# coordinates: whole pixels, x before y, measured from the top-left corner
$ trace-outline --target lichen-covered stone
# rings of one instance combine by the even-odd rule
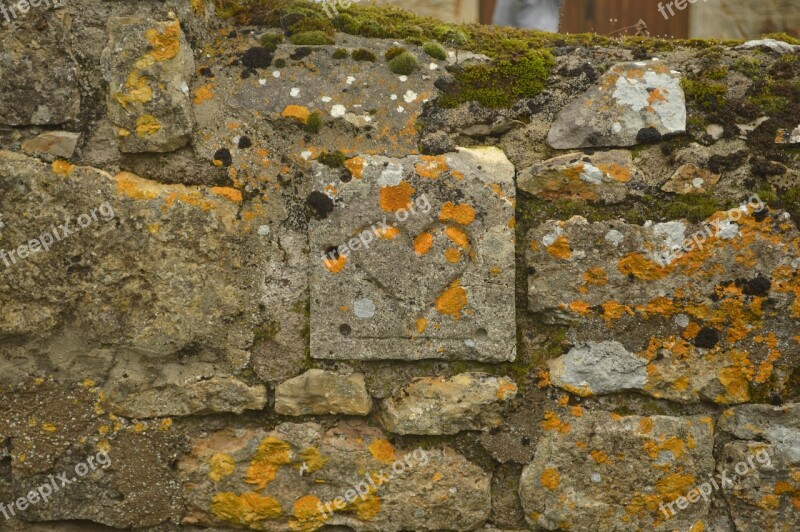
[[[661,187],[661,191],[682,194],[705,194],[712,190],[714,185],[720,180],[720,175],[711,172],[694,164],[689,163],[679,167],[666,183]]]
[[[360,422],[339,423],[326,430],[316,423],[295,424],[283,423],[270,432],[258,428],[228,428],[190,441],[191,450],[179,463],[179,474],[183,481],[187,504],[182,524],[215,527],[235,526],[269,531],[316,530],[326,526],[346,526],[358,531],[441,530],[468,530],[478,527],[489,516],[490,496],[490,476],[451,449],[395,449],[379,431]]]
[[[534,460],[524,468],[520,482],[520,497],[529,525],[546,530],[652,530],[659,531],[688,530],[704,520],[711,501],[700,500],[668,519],[669,509],[666,505],[683,496],[712,473],[714,465],[712,452],[713,436],[713,422],[710,417],[622,416],[601,412],[584,412],[581,417],[563,421],[554,412],[548,412],[542,424],[548,429],[537,445]]]
[[[410,156],[401,160],[377,156],[359,156],[348,159],[342,169],[316,166],[313,191],[306,200],[316,214],[310,224],[311,356],[315,358],[344,359],[415,359],[431,358],[506,361],[515,359],[513,233],[514,169],[501,151],[495,148],[464,149],[441,156]]]
[[[656,60],[647,62],[622,63],[615,65],[599,80],[598,84],[564,108],[553,123],[547,139],[549,146],[558,149],[571,149],[585,147],[617,147],[632,146],[642,142],[651,142],[663,136],[685,132],[686,126],[685,97],[680,82],[680,74],[662,62]]]
[[[800,525],[800,405],[795,403],[779,407],[764,405],[741,405],[725,411],[720,418],[718,429],[739,439],[725,444],[718,463],[717,470],[732,481],[723,484],[722,489],[737,530],[752,532],[764,530],[796,530]]]
[[[618,221],[591,223],[578,216],[567,221],[547,221],[528,234],[529,308],[551,321],[571,323],[568,337],[575,345],[606,341],[610,334],[624,349],[604,350],[601,356],[566,356],[556,362],[554,384],[591,396],[591,383],[605,391],[632,386],[653,396],[686,403],[707,399],[724,404],[748,402],[757,394],[791,393],[792,368],[798,363],[797,323],[800,318],[797,249],[800,237],[786,213],[764,210],[756,203],[716,213],[702,225],[679,221],[639,226]],[[646,384],[640,377],[611,385],[590,368],[621,366],[640,372],[637,358],[646,362]]]
[[[451,378],[439,377],[422,378],[411,382],[394,396],[381,402],[380,419],[385,428],[392,432],[402,434],[426,434],[430,435],[453,434],[463,430],[482,430],[497,426],[502,421],[502,403],[513,399],[517,392],[517,387],[509,378],[501,378],[479,373],[462,373]]]
[[[280,414],[297,416],[308,415],[342,414],[349,415],[367,415],[372,408],[372,400],[366,389],[363,374],[355,373],[348,375],[344,375],[317,369],[312,369],[296,377],[283,382],[275,387],[275,411]]]
[[[561,156],[536,164],[520,173],[517,183],[520,189],[548,200],[567,199],[571,200],[600,201],[607,203],[617,203],[625,199],[633,185],[644,180],[641,171],[635,167],[630,152],[622,150],[613,150],[592,155],[585,155],[581,153],[573,153]]]
[[[184,146],[192,135],[193,117],[188,84],[194,70],[193,53],[186,40],[178,20],[159,21],[131,18],[113,18],[108,23],[109,41],[103,53],[103,63],[109,87],[107,102],[109,119],[115,124],[120,150],[124,152],[169,152]]]

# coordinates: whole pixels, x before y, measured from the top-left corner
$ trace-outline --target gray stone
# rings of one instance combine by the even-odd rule
[[[317,216],[310,222],[311,357],[334,359],[415,359],[432,358],[507,361],[515,358],[513,207],[514,195],[513,168],[500,149],[492,148],[459,149],[458,153],[435,156],[410,156],[401,160],[372,155],[355,157],[345,163],[353,177],[345,182],[339,179],[342,171],[317,164],[314,173],[314,191],[307,199]]]
[[[188,84],[194,72],[193,53],[186,40],[178,20],[156,21],[134,18],[113,18],[108,22],[109,40],[102,59],[106,78],[109,84],[108,115],[117,128],[116,132],[121,152],[169,152],[184,146],[192,136],[193,118]]]
[[[343,526],[358,531],[443,530],[470,530],[478,527],[488,518],[491,504],[490,475],[449,448],[407,450],[394,448],[379,431],[358,421],[336,424],[327,430],[315,423],[296,424],[284,422],[269,433],[260,428],[227,428],[190,441],[190,451],[178,462],[179,476],[184,483],[187,507],[182,521],[184,525],[242,527],[270,531],[315,530],[324,526]],[[343,504],[332,504],[338,496]]]
[[[499,425],[502,420],[502,403],[513,399],[518,391],[516,385],[506,377],[500,378],[481,373],[461,373],[450,378],[440,377],[431,377],[414,380],[394,396],[382,401],[379,417],[384,427],[391,432],[402,434],[424,434],[431,435],[454,434],[464,430],[483,430]]]
[[[30,154],[47,154],[67,158],[72,157],[78,142],[80,134],[71,132],[61,131],[50,131],[39,135],[22,143],[22,150]]]
[[[311,369],[301,375],[280,384],[275,388],[275,410],[280,414],[297,416],[308,415],[342,414],[349,415],[367,415],[372,408],[372,400],[366,389],[363,375],[359,373],[344,375],[318,369]]]
[[[685,132],[686,126],[685,96],[680,84],[680,74],[661,62],[654,60],[649,62],[617,63],[601,78],[597,85],[571,103],[558,115],[548,135],[548,144],[555,149],[571,149],[585,147],[624,147],[638,144],[641,131],[647,128],[654,128],[660,136]]]
[[[729,433],[738,439],[766,441],[770,443],[774,451],[773,456],[788,464],[800,464],[800,403],[793,403],[782,406],[776,406],[756,404],[741,405],[724,411],[718,422],[718,427],[720,431]]]
[[[520,482],[520,496],[528,524],[546,530],[652,530],[657,531],[688,530],[707,515],[711,503],[702,499],[666,519],[667,505],[705,480],[713,471],[713,422],[710,417],[618,416],[603,412],[584,412],[581,417],[563,421],[553,412],[545,413],[544,425],[547,430],[537,445],[534,460],[524,468]]]
[[[794,52],[800,50],[800,45],[793,45],[786,42],[774,39],[761,39],[757,40],[750,40],[736,48],[745,50],[764,47],[780,54]]]
[[[551,381],[555,385],[582,396],[599,395],[641,388],[647,383],[647,360],[627,351],[618,341],[605,341],[603,342],[591,342],[586,345],[573,347],[566,355],[548,362]]]
[[[630,152],[623,150],[612,150],[588,156],[578,152],[564,155],[536,164],[520,172],[518,179],[518,185],[520,189],[548,200],[567,199],[577,201],[602,201],[606,203],[617,203],[625,199],[632,185],[643,180],[643,173],[634,166]]]
[[[0,31],[0,73],[0,123],[14,126],[63,124],[76,118],[80,110],[80,94],[78,88],[78,67],[70,51],[69,28],[55,17],[50,17],[48,23],[36,30]]]
[[[782,129],[778,129],[776,136],[775,143],[778,144],[791,145],[800,144],[800,125],[792,130]]]

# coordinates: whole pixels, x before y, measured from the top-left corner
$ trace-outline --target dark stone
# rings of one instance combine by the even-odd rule
[[[201,67],[199,70],[199,74],[200,74],[206,77],[211,78],[215,77],[212,70],[208,67]]]
[[[655,128],[653,127],[641,128],[637,134],[637,142],[641,144],[652,144],[660,142],[662,139],[662,134]]]

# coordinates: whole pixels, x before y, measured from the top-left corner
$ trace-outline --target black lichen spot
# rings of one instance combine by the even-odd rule
[[[341,182],[346,183],[350,182],[352,180],[352,176],[349,170],[346,169],[341,172],[340,177]]]
[[[241,136],[238,143],[238,148],[241,149],[246,149],[252,146],[252,143],[249,137],[245,136]]]
[[[324,219],[333,211],[334,203],[332,199],[322,192],[317,191],[313,191],[307,198],[306,202],[313,212],[316,219],[320,220]]]
[[[758,276],[750,280],[742,280],[741,283],[742,289],[744,294],[750,296],[768,296],[771,286],[771,281],[767,278],[759,274]],[[737,281],[737,285],[739,285],[740,281]]]
[[[694,339],[694,343],[696,347],[709,349],[714,347],[719,341],[719,333],[715,329],[707,327],[703,327]]]
[[[341,324],[339,328],[340,333],[344,336],[348,336],[350,335],[352,331],[351,327],[347,324]]]
[[[768,160],[761,158],[759,158],[751,164],[751,172],[756,175],[763,177],[781,175],[785,175],[787,172],[787,167],[780,163],[775,161]]]
[[[208,78],[212,78],[215,77],[212,70],[208,67],[204,67],[206,66],[200,68],[198,72],[202,75]]]
[[[299,47],[289,56],[293,60],[299,60],[304,58],[311,54],[314,51],[308,47]]]
[[[760,210],[755,212],[754,212],[753,216],[754,218],[757,222],[761,222],[765,220],[768,214],[768,209],[764,208]]]
[[[219,161],[223,167],[229,167],[232,163],[232,156],[230,152],[227,148],[221,148],[214,153],[213,160],[215,161]]]
[[[270,66],[274,54],[267,48],[256,46],[248,49],[242,56],[242,63],[249,68],[266,68]]]
[[[638,131],[636,139],[638,143],[643,144],[652,144],[660,142],[662,139],[662,135],[656,128],[652,127],[646,127],[648,128],[643,128]]]
[[[236,30],[232,30],[228,33],[228,37],[230,38],[234,38],[238,36],[238,32]]]
[[[251,74],[251,70],[247,69],[246,69],[241,72],[240,77],[242,79],[247,79],[249,78]]]

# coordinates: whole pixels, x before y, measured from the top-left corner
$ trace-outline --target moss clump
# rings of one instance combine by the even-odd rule
[[[327,45],[334,44],[334,39],[324,32],[317,30],[312,31],[307,31],[295,34],[290,37],[291,44],[308,46],[321,45]]]
[[[270,33],[264,33],[260,38],[260,43],[262,47],[268,48],[274,51],[277,47],[277,45],[284,43],[284,37],[282,34]]]
[[[366,49],[361,48],[353,51],[352,54],[352,58],[357,61],[364,61],[375,62],[376,58],[375,54],[370,51]]]
[[[318,134],[322,125],[322,115],[316,111],[310,114],[304,127],[305,131],[312,134]]]
[[[800,214],[800,185],[795,187],[791,188],[779,196],[780,201],[784,209],[789,212],[792,218],[796,219]],[[763,201],[768,201],[761,196]]]
[[[350,56],[349,51],[343,48],[337,48],[332,55],[333,60],[334,59],[345,59]]]
[[[681,82],[687,99],[692,101],[700,108],[706,111],[718,111],[724,106],[727,93],[727,85],[722,83],[705,81],[698,79],[688,79],[684,78]]]
[[[441,42],[455,46],[465,46],[469,41],[467,34],[461,29],[453,26],[445,25],[434,27],[434,36]]]
[[[391,59],[388,64],[390,70],[394,73],[400,75],[409,75],[415,71],[419,67],[419,63],[416,57],[410,53],[405,51]]]
[[[533,97],[542,91],[555,63],[549,50],[530,50],[519,56],[510,56],[497,59],[488,64],[470,65],[455,73],[456,82],[440,100],[441,105],[445,107],[453,107],[468,101],[475,101],[487,107],[498,108],[511,106],[517,99]]]
[[[286,67],[286,63],[285,59],[280,58],[282,59],[277,59],[273,62],[273,66],[275,66],[277,68],[282,68]]]
[[[763,62],[757,58],[749,56],[742,56],[735,61],[732,66],[732,69],[744,75],[752,80],[763,79]]]
[[[391,61],[392,59],[407,51],[401,47],[391,47],[385,52],[384,56],[387,61]]]
[[[762,39],[772,39],[782,41],[794,45],[800,45],[800,39],[792,37],[785,33],[771,33],[763,36]]]
[[[445,50],[442,46],[435,42],[429,41],[423,45],[423,51],[429,56],[436,59],[443,60],[447,60],[447,54]]]
[[[346,157],[341,151],[337,150],[333,152],[324,152],[319,155],[317,161],[323,164],[332,168],[343,168]]]

